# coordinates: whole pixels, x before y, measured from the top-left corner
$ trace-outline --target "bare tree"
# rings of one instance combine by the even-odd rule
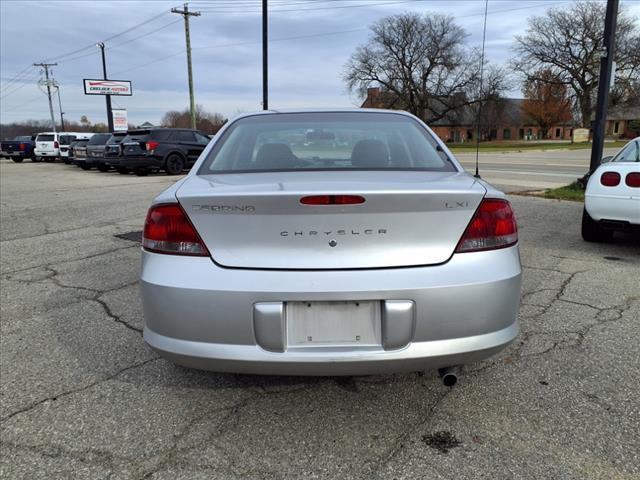
[[[213,113],[206,111],[202,105],[196,105],[195,113],[196,121],[196,128],[205,133],[210,134],[216,133],[227,121],[220,113]],[[167,127],[190,128],[191,123],[190,111],[187,107],[184,111],[169,111],[164,114],[161,121],[161,125]]]
[[[606,4],[599,2],[581,1],[568,8],[550,8],[544,16],[529,18],[526,35],[516,36],[515,52],[517,56],[510,61],[514,70],[524,75],[525,79],[545,80],[537,76],[537,72],[547,70],[553,72],[554,82],[568,85],[572,90],[581,119],[582,125],[586,127],[590,125],[593,104],[597,91],[600,58],[603,53],[604,23]],[[615,62],[616,60],[616,77],[622,83],[640,76],[640,36],[637,25],[637,20],[620,11],[617,20]]]
[[[465,106],[475,104],[506,89],[507,74],[496,67],[486,67],[482,91],[479,87],[480,61],[479,51],[464,46],[465,31],[455,23],[453,17],[437,14],[407,13],[384,18],[371,26],[372,34],[367,44],[358,47],[346,65],[343,77],[350,90],[364,95],[367,87],[381,86],[389,108],[405,109],[428,122],[436,121]]]

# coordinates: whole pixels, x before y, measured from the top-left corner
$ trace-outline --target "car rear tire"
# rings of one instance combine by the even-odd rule
[[[167,158],[165,162],[165,170],[168,175],[177,175],[183,172],[184,166],[184,159],[180,155],[176,154],[170,154]]]
[[[596,221],[591,218],[586,209],[583,209],[582,224],[581,231],[583,240],[590,242],[603,242],[610,241],[613,235],[613,231],[602,228]]]
[[[13,162],[18,163],[22,163],[23,159],[24,158],[12,158]]]
[[[145,176],[149,174],[148,170],[144,169],[137,169],[133,171],[138,176]]]
[[[55,158],[51,157],[44,157],[44,161],[48,163],[52,163],[55,162]]]
[[[120,174],[125,175],[129,173],[129,169],[123,167],[119,167],[115,170]]]
[[[90,170],[91,168],[91,166],[89,166],[83,163],[82,163],[78,165],[80,166],[79,167],[84,170]]]
[[[32,160],[34,163],[38,163],[42,161],[41,157],[33,157]]]
[[[100,164],[99,164],[95,167],[101,172],[108,172],[110,168],[108,165]]]

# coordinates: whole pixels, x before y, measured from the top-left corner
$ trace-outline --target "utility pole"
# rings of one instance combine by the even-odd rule
[[[262,43],[263,77],[263,110],[268,110],[268,11],[267,0],[262,0]]]
[[[50,115],[52,126],[53,132],[57,132],[54,118],[52,102],[51,95],[51,87],[53,84],[49,77],[49,67],[53,66],[57,66],[57,63],[46,63],[34,63],[33,66],[39,66],[44,68],[45,76],[45,80],[44,84],[46,85],[49,105]]]
[[[600,61],[600,69],[596,110],[596,118],[593,127],[593,139],[589,173],[593,173],[600,165],[603,153],[606,120],[609,96],[610,83],[612,75],[612,68],[615,55],[615,36],[617,20],[617,16],[619,0],[608,0],[606,9],[603,52]]]
[[[62,110],[61,100],[60,93],[60,86],[58,85],[56,85],[58,99],[59,101],[59,105],[61,124],[61,131],[65,132],[64,119],[63,117],[64,113]]]
[[[109,133],[114,131],[113,118],[112,112],[111,97],[110,95],[105,95],[107,113],[108,129]],[[103,80],[108,80],[107,75],[105,53],[105,46],[103,42],[100,42],[95,45],[101,49],[102,62],[103,70]]]
[[[191,128],[196,129],[195,105],[192,70],[191,49],[189,23],[189,16],[200,16],[201,12],[189,12],[188,7],[188,3],[184,3],[182,11],[176,8],[172,8],[170,12],[182,15],[184,19],[186,43],[187,62],[188,70],[189,95],[190,97],[190,108]]]

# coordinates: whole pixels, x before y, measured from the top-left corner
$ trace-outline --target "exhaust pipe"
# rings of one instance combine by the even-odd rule
[[[444,386],[453,387],[457,382],[458,378],[456,373],[453,367],[438,368],[438,372],[442,380]]]

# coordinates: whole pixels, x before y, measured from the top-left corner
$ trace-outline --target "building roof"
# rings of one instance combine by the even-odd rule
[[[629,106],[615,106],[608,109],[607,118],[609,120],[640,120],[640,103],[639,105]]]

